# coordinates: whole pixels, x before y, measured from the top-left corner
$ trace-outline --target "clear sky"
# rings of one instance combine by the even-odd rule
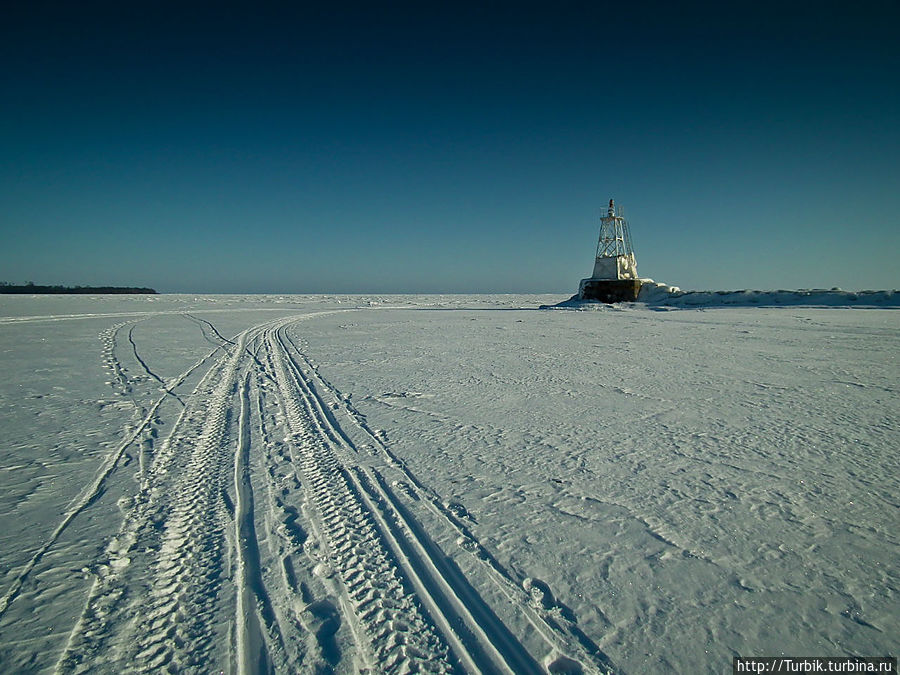
[[[900,282],[900,4],[896,0],[681,3],[527,2],[285,3],[27,2],[5,3],[0,20],[0,280],[17,283],[151,286],[163,292],[574,292],[591,270],[600,214],[611,196],[626,208],[641,275],[685,288],[899,288]]]

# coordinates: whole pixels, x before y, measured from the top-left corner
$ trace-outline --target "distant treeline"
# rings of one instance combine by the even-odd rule
[[[78,286],[70,287],[58,285],[51,286],[37,285],[30,283],[23,285],[15,285],[0,281],[0,294],[157,294],[155,290],[151,288],[125,287],[98,287]]]

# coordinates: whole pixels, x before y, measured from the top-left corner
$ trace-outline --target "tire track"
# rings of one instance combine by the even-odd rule
[[[473,557],[504,596],[521,611],[548,646],[547,669],[576,666],[589,672],[612,673],[615,669],[610,659],[579,627],[570,610],[556,599],[546,583],[530,577],[520,577],[505,568],[478,540],[465,522],[465,514],[458,514],[453,505],[445,503],[440,496],[421,482],[400,458],[394,455],[379,434],[370,428],[364,415],[330,382],[320,375],[318,367],[299,349],[289,335],[285,334],[285,339],[295,353],[298,364],[297,372],[308,395],[316,400],[325,417],[339,429],[334,409],[341,409],[352,424],[364,434],[366,446],[374,447],[387,461],[390,468],[400,474],[400,480],[393,482],[401,487],[399,492],[422,504],[456,533],[458,545]],[[378,471],[372,469],[364,473],[368,478],[367,484],[379,486],[372,497],[383,499],[387,506],[401,512],[406,511],[402,502]],[[464,574],[455,569],[441,574],[447,579],[456,579],[463,595],[471,597]],[[482,619],[486,625],[494,626],[494,635],[503,636],[505,626],[495,624],[490,608]],[[338,435],[353,453],[358,452],[356,445],[342,430]],[[426,550],[435,546],[422,531],[419,536]],[[318,390],[330,392],[334,405],[327,404]],[[418,524],[409,516],[407,528],[414,531]],[[480,600],[476,595],[468,605],[477,608]],[[434,560],[441,560],[442,553],[437,549]],[[308,374],[304,374],[298,363],[305,365]],[[517,655],[514,647],[510,653],[513,661]]]
[[[260,662],[277,671],[296,670],[297,659],[286,651],[282,626],[296,633],[297,625],[279,621],[262,580],[262,566],[255,528],[255,512],[249,468],[251,444],[250,377],[254,369],[263,380],[272,378],[248,347],[266,328],[286,323],[283,318],[251,328],[208,353],[169,386],[174,387],[216,354],[220,354],[200,380],[160,448],[142,467],[139,492],[131,501],[118,534],[107,544],[104,561],[94,567],[96,576],[80,619],[74,626],[55,670],[59,672],[88,672],[113,669],[117,672],[154,672],[160,670],[206,672],[216,663],[237,665],[240,672],[256,672]],[[165,399],[164,395],[110,460],[112,465],[149,422]],[[234,583],[235,595],[220,592],[228,581]],[[235,505],[227,492],[233,489]]]
[[[100,335],[105,344],[104,360],[109,368],[113,371],[124,395],[130,396],[137,415],[143,415],[131,430],[126,432],[126,436],[122,443],[104,459],[93,481],[86,486],[70,504],[64,513],[62,519],[47,539],[15,577],[7,592],[0,600],[0,617],[3,616],[9,606],[18,596],[25,581],[43,557],[49,551],[73,520],[92,504],[104,492],[106,481],[116,469],[125,451],[145,433],[155,419],[159,408],[170,394],[198,367],[209,357],[204,357],[167,386],[164,394],[153,403],[148,412],[141,408],[133,398],[128,380],[120,363],[115,356],[116,338],[120,329],[131,322],[123,322],[112,327]],[[142,473],[145,459],[143,449],[141,455],[141,469]]]
[[[213,662],[211,652],[213,637],[209,628],[217,606],[223,568],[225,523],[229,517],[223,513],[222,495],[227,484],[228,459],[226,434],[238,378],[240,351],[235,349],[223,367],[220,377],[206,403],[205,418],[198,437],[190,449],[188,461],[179,473],[170,503],[166,505],[161,543],[150,576],[150,602],[129,641],[129,652],[137,663],[145,664],[149,670],[170,666],[179,669],[196,667]]]
[[[397,671],[418,670],[423,672],[446,673],[452,671],[447,646],[423,615],[422,610],[384,546],[371,514],[364,508],[357,492],[331,448],[331,440],[317,428],[314,413],[298,385],[287,355],[275,329],[265,336],[290,436],[289,445],[293,463],[300,470],[302,482],[315,509],[317,524],[328,558],[320,563],[320,574],[326,576],[337,575],[346,593],[345,599],[352,612],[351,627],[357,627],[358,657],[363,667]]]
[[[108,544],[83,610],[56,667],[57,673],[118,672],[315,672],[538,673],[572,667],[581,672],[600,672],[571,639],[574,633],[547,619],[558,614],[548,588],[536,579],[517,584],[468,533],[463,522],[411,474],[378,437],[369,434],[377,455],[360,453],[335,416],[344,409],[324,403],[317,374],[286,333],[287,326],[331,311],[277,319],[255,326],[220,344],[180,376],[178,384],[203,365],[208,365],[159,448],[142,460],[139,490],[126,508],[118,534]],[[552,656],[539,661],[510,630],[416,518],[408,501],[419,498],[455,532],[495,569],[495,581],[542,635]],[[161,396],[109,462],[113,463],[152,421],[168,394]],[[99,495],[102,479],[85,492]]]
[[[144,672],[168,664],[176,667],[197,662],[183,656],[185,646],[201,660],[209,642],[203,626],[216,602],[203,603],[203,593],[214,598],[222,559],[223,521],[228,519],[220,496],[228,477],[222,469],[230,464],[222,458],[229,410],[237,379],[240,350],[234,350],[213,363],[198,385],[159,451],[148,463],[141,477],[141,487],[120,530],[106,548],[107,563],[100,566],[82,616],[74,628],[56,669],[60,672],[89,672],[98,665],[93,660],[102,654],[102,663],[116,665],[121,672]],[[180,382],[218,351],[218,347],[182,374]]]
[[[335,519],[337,523],[359,522],[363,516],[374,524],[380,547],[390,551],[385,557],[404,576],[433,623],[435,635],[443,637],[461,667],[468,672],[507,672],[528,673],[541,672],[541,668],[464,580],[461,572],[453,574],[443,561],[444,556],[409,514],[396,508],[382,486],[362,469],[345,467],[338,454],[343,450],[355,450],[311,387],[288,345],[292,345],[282,329],[270,333],[269,339],[275,360],[276,379],[282,386],[282,399],[294,407],[285,416],[298,421],[295,427],[306,426],[302,434],[293,428],[295,441],[308,443],[311,434],[319,437],[318,449],[309,455],[311,462],[309,479],[316,491],[311,498],[320,504],[326,528],[331,522],[331,501],[337,492],[341,503],[356,512]],[[350,558],[350,568],[343,573],[351,598],[356,574]],[[366,632],[378,634],[379,626],[366,626],[366,616],[360,616],[359,620]],[[326,465],[329,469],[330,484],[314,473]],[[340,541],[343,532],[325,534]],[[334,548],[338,554],[342,553],[340,542]],[[344,562],[339,555],[338,565]]]
[[[286,650],[291,660],[287,665],[287,672],[329,673],[342,662],[342,652],[337,635],[343,625],[352,632],[341,620],[339,595],[331,581],[315,574],[315,568],[322,558],[317,553],[322,536],[306,516],[304,492],[286,442],[271,438],[276,429],[288,433],[278,421],[277,406],[267,406],[267,390],[274,386],[273,381],[260,375],[257,380],[257,408],[260,437],[263,445],[262,470],[266,477],[264,489],[266,500],[265,516],[267,547],[269,554],[268,575],[264,575],[271,591],[273,613],[285,641]],[[260,340],[260,348],[265,349],[265,342]]]
[[[280,633],[287,659],[288,672],[297,672],[311,660],[315,663],[337,663],[339,650],[334,649],[330,659],[323,658],[315,617],[308,610],[314,602],[309,588],[297,579],[295,557],[302,554],[308,534],[298,522],[300,514],[291,497],[299,493],[300,484],[290,463],[284,444],[271,438],[269,425],[276,426],[276,422],[268,413],[266,403],[266,388],[268,381],[258,374],[257,381],[256,411],[259,436],[262,446],[261,469],[265,477],[263,489],[265,502],[264,520],[268,566],[260,580],[270,598],[274,626]],[[327,667],[307,668],[311,672],[317,670],[325,672]],[[308,639],[310,635],[315,635],[315,640]]]
[[[236,614],[237,636],[237,671],[240,675],[272,671],[272,665],[261,623],[265,626],[269,634],[283,653],[284,647],[268,593],[262,579],[260,555],[254,520],[254,499],[250,473],[251,430],[250,385],[251,373],[247,372],[244,377],[240,390],[240,408],[237,451],[234,458],[235,508],[235,531],[237,562],[237,609]]]

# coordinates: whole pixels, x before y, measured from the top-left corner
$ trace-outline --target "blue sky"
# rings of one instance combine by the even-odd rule
[[[34,0],[7,11],[0,25],[0,279],[12,282],[144,285],[166,292],[569,292],[590,272],[601,212],[611,196],[626,208],[641,274],[688,289],[833,287],[900,288],[900,48],[896,39],[900,10],[897,2],[684,3],[530,3],[248,4],[220,3],[50,3]]]

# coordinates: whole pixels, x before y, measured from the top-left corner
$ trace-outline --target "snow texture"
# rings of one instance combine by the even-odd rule
[[[900,317],[893,292],[806,291],[695,293],[646,282],[640,302],[617,305],[565,302],[550,296],[6,296],[0,302],[0,671],[20,673],[155,672],[480,672],[693,673],[726,671],[734,655],[889,655],[900,630],[897,526]],[[537,311],[539,305],[600,311]]]

